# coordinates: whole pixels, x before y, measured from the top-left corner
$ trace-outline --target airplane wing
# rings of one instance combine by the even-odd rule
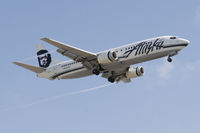
[[[93,53],[77,48],[61,42],[59,42],[55,40],[48,38],[41,38],[41,40],[42,40],[58,48],[60,48],[56,51],[58,52],[65,56],[66,56],[76,61],[82,62],[86,67],[91,69],[91,68],[94,63],[93,61],[97,59],[97,55]]]
[[[43,68],[30,65],[18,62],[12,62],[15,64],[29,70],[35,72],[36,73],[40,73],[46,70]]]

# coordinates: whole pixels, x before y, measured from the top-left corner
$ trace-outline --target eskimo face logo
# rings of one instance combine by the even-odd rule
[[[47,50],[41,50],[37,52],[38,60],[40,68],[41,67],[47,68],[50,64],[51,62],[51,55],[49,54]]]

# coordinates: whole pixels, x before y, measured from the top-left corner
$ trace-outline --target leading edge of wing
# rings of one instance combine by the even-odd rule
[[[69,45],[67,44],[65,44],[61,42],[48,38],[42,38],[40,39],[50,44],[55,46],[56,47],[60,49],[66,50],[66,52],[69,52],[74,54],[78,56],[85,57],[83,58],[92,57],[96,57],[96,54],[83,50]]]

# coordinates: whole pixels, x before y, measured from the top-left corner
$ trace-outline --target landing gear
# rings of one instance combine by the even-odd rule
[[[169,53],[167,60],[168,62],[172,62],[172,58],[170,57],[177,55],[178,53],[178,51],[173,51]]]
[[[95,68],[92,72],[94,73],[92,74],[99,75],[100,73],[100,71],[96,69]]]
[[[109,78],[108,76],[108,81],[112,83],[114,83],[116,79],[116,76],[114,71],[111,71],[111,74]]]
[[[93,69],[92,73],[96,75],[99,75],[101,71],[105,70],[100,66],[102,65],[96,65],[98,66],[93,66]]]
[[[167,61],[170,62],[172,62],[172,58],[170,57],[168,57]]]
[[[108,80],[109,82],[114,83],[115,82],[115,78],[111,77],[109,77]]]

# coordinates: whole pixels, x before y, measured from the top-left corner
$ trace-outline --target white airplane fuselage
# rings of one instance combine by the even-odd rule
[[[155,59],[166,56],[170,57],[175,55],[189,44],[188,40],[176,37],[168,36],[161,36],[163,37],[158,37],[141,41],[122,46],[120,47],[114,48],[97,53],[97,55],[104,53],[111,50],[115,52],[117,56],[118,60],[110,63],[108,64],[102,65],[102,68],[111,70],[115,71],[116,70],[120,70],[120,68],[128,67],[128,66]],[[91,70],[87,69],[81,62],[71,61],[64,61],[56,64],[47,68],[46,71],[37,74],[38,77],[50,79],[50,80],[55,79],[65,79],[78,78],[88,76],[93,74]]]

